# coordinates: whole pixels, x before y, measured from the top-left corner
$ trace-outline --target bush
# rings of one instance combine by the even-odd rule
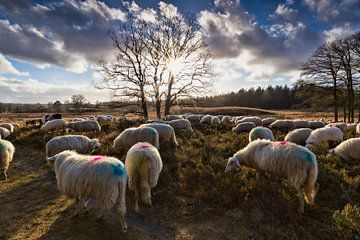
[[[342,211],[338,210],[334,212],[333,217],[335,221],[339,236],[340,237],[348,239],[359,239],[360,235],[360,208],[359,206],[348,203],[344,208]]]

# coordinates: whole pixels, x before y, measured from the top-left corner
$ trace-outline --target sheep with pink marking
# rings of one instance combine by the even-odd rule
[[[134,128],[128,128],[126,129],[114,140],[113,147],[115,150],[120,151],[124,149],[128,149],[134,145],[139,142],[147,142],[151,144],[157,148],[158,149],[160,148],[159,141],[159,135],[156,129],[155,129],[151,127],[141,127],[137,128],[133,127]]]
[[[299,212],[304,213],[304,198],[310,205],[314,204],[316,195],[319,185],[317,181],[318,170],[316,156],[309,150],[301,146],[292,143],[284,142],[273,142],[269,140],[262,140],[258,139],[249,143],[246,147],[235,153],[228,161],[225,172],[229,172],[243,165],[255,169],[257,173],[257,178],[266,171],[276,176],[286,178],[291,185],[295,187],[298,193],[299,201]]]
[[[152,206],[151,195],[151,189],[155,187],[157,184],[160,173],[162,169],[162,160],[157,148],[146,142],[139,142],[130,148],[126,156],[125,167],[129,177],[128,185],[130,190],[135,192],[135,212],[139,213],[139,196],[142,202],[149,206]]]
[[[114,157],[84,155],[71,151],[67,150],[50,157],[48,161],[54,161],[55,171],[58,190],[69,198],[75,199],[76,203],[76,209],[73,216],[76,216],[85,211],[84,201],[90,199],[96,202],[96,207],[100,212],[100,216],[112,214],[113,210],[119,217],[120,223],[123,231],[127,232],[127,225],[125,219],[126,207],[125,198],[127,179],[127,174],[123,163],[118,159]]]

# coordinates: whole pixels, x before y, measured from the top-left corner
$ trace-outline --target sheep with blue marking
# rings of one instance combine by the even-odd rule
[[[157,148],[146,142],[139,142],[130,148],[126,156],[125,167],[129,177],[128,185],[130,190],[135,192],[135,212],[139,213],[139,195],[142,202],[149,206],[152,206],[151,195],[151,188],[154,188],[157,184],[160,173],[162,169],[162,160]]]
[[[267,139],[271,141],[273,141],[275,140],[274,136],[272,132],[269,128],[265,127],[256,127],[252,129],[251,130],[249,134],[249,142],[251,142],[257,139]]]
[[[337,146],[336,147],[336,148],[329,150],[329,153],[347,161],[360,160],[360,138],[351,138],[344,141]]]
[[[291,131],[286,135],[284,140],[290,142],[303,146],[305,146],[307,138],[308,138],[313,130],[310,128],[300,128],[292,131]]]
[[[124,130],[121,134],[116,137],[113,144],[113,148],[118,151],[131,148],[132,146],[139,142],[147,142],[151,144],[157,148],[158,149],[160,148],[159,141],[159,135],[156,129],[155,129],[151,127],[141,127],[137,128],[133,127],[134,128],[128,128]]]
[[[75,199],[76,203],[76,209],[73,216],[76,216],[85,210],[84,201],[88,199],[94,200],[96,203],[96,207],[101,211],[101,215],[110,214],[114,209],[120,218],[120,223],[123,231],[126,232],[127,226],[125,219],[126,207],[125,198],[127,179],[127,174],[123,163],[117,158],[105,156],[95,156],[78,154],[77,152],[67,150],[57,154],[49,158],[49,161],[54,161],[55,172],[58,190],[69,198]]]
[[[312,131],[308,138],[307,138],[305,147],[310,149],[313,150],[317,148],[317,147],[326,142],[326,143],[330,143],[331,142],[336,144],[336,145],[343,141],[343,135],[344,135],[340,128],[336,127],[323,127]]]
[[[98,139],[94,138],[95,139],[91,139],[86,136],[80,135],[66,135],[62,136],[58,136],[53,138],[47,142],[46,147],[46,159],[59,153],[66,150],[73,150],[77,152],[77,153],[86,154],[90,153],[95,150],[101,147],[101,144]],[[52,162],[51,162],[47,160],[48,165],[51,167]]]
[[[7,171],[9,167],[10,163],[13,159],[14,154],[15,152],[15,148],[11,142],[6,140],[0,139],[0,162],[1,170],[3,174],[4,180],[5,180],[8,178]]]
[[[273,142],[269,140],[262,140],[258,139],[250,143],[244,148],[234,154],[228,161],[225,172],[229,172],[243,165],[247,167],[254,168],[257,172],[257,177],[266,172],[270,173],[276,176],[286,178],[290,184],[296,188],[300,202],[299,205],[299,212],[304,213],[304,197],[308,204],[313,205],[315,201],[315,197],[319,186],[317,182],[318,170],[316,156],[309,150],[301,146],[292,143],[284,142]]]
[[[175,146],[178,146],[178,141],[177,143],[175,132],[172,126],[168,125],[169,124],[155,123],[146,123],[148,124],[143,124],[139,126],[142,127],[150,127],[156,129],[156,130],[158,133],[159,137],[159,141],[165,142],[169,142],[171,144]]]

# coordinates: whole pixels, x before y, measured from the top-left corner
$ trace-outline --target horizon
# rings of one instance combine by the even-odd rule
[[[281,1],[232,1],[228,0],[200,1],[143,1],[130,2],[133,7],[137,6],[142,11],[158,10],[160,8],[172,8],[181,13],[192,12],[202,28],[211,53],[214,57],[213,67],[215,75],[214,94],[228,93],[243,89],[281,85],[291,86],[300,77],[300,66],[322,42],[345,37],[359,31],[360,0],[334,1],[320,1],[311,0],[295,1],[291,0]],[[119,22],[126,21],[126,11],[123,1],[102,1],[88,0],[80,2],[75,0],[59,1],[25,1],[0,1],[0,65],[0,102],[23,104],[45,104],[59,100],[63,103],[74,94],[83,94],[88,101],[93,102],[97,100],[104,102],[111,101],[111,92],[104,90],[97,90],[91,84],[100,77],[96,69],[99,60],[112,56],[113,52],[110,41],[106,35],[107,31]]]

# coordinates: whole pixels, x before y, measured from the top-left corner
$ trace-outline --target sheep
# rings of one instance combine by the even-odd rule
[[[161,123],[166,124],[166,121],[165,121],[161,119],[154,119],[150,120],[147,120],[146,123]]]
[[[286,135],[284,140],[288,142],[290,142],[303,146],[307,145],[306,144],[306,140],[309,136],[313,130],[310,128],[298,128],[300,129],[296,129],[290,132]]]
[[[206,115],[201,118],[200,123],[211,124],[211,122],[212,116],[210,115]]]
[[[12,123],[13,127],[14,127],[14,131],[20,129],[21,127],[22,126],[18,123]]]
[[[288,182],[296,188],[300,202],[299,207],[299,212],[304,213],[304,197],[308,204],[313,205],[315,201],[315,198],[319,185],[316,180],[317,180],[318,170],[316,156],[309,150],[301,146],[292,143],[284,142],[273,142],[269,140],[261,140],[259,139],[249,143],[246,147],[239,151],[229,158],[225,171],[225,172],[229,172],[237,167],[241,167],[241,165],[256,169],[258,180],[263,172],[268,172],[280,177],[287,178]]]
[[[255,124],[257,126],[262,126],[262,122],[261,118],[260,118],[256,116],[251,116],[253,117],[245,117],[235,123],[238,123],[236,124],[240,123],[251,122]]]
[[[97,122],[101,125],[99,126],[107,126],[111,123],[112,119],[112,116],[110,115],[100,115],[96,117]]]
[[[324,122],[320,121],[309,121],[309,128],[314,129],[321,128],[325,126]]]
[[[218,118],[220,117],[214,116],[211,118],[211,125],[216,126],[221,124],[221,120]]]
[[[326,127],[336,127],[340,129],[342,129],[340,130],[344,133],[347,129],[347,127],[346,123],[342,123],[340,122],[338,123],[330,123],[325,126]]]
[[[238,123],[236,127],[232,128],[232,131],[238,133],[244,132],[248,132],[252,129],[256,127],[256,125],[254,123],[250,122],[245,122],[243,123]]]
[[[175,146],[178,146],[178,142],[177,142],[175,133],[174,129],[170,125],[158,123],[150,123],[146,124],[143,124],[139,126],[142,127],[151,127],[157,130],[159,136],[159,140],[165,142],[169,142]]]
[[[309,126],[309,122],[306,120],[293,120],[293,121],[295,128],[308,128]]]
[[[343,141],[343,133],[339,128],[335,127],[323,127],[312,131],[308,138],[307,138],[305,147],[310,149],[314,148],[319,145],[323,142],[327,142],[332,141],[336,143],[339,143]]]
[[[356,133],[357,123],[348,123],[346,128],[348,132],[352,135],[355,135]]]
[[[8,123],[2,123],[4,124],[0,124],[0,128],[1,127],[8,129],[10,132],[11,133],[15,132],[14,131],[14,126],[12,124]]]
[[[180,131],[184,131],[187,134],[192,134],[194,132],[191,125],[190,121],[186,119],[176,119],[178,120],[167,121],[167,125],[168,124],[173,127],[175,131],[180,130]]]
[[[98,139],[91,139],[86,136],[80,135],[65,135],[63,136],[58,136],[53,138],[47,142],[46,147],[46,159],[55,155],[65,150],[74,150],[79,153],[84,154],[90,153],[96,149],[101,147],[101,144]],[[52,167],[50,161],[46,161],[50,167]]]
[[[66,128],[68,124],[68,122],[62,119],[55,119],[53,120],[48,121],[43,125],[41,126],[40,130],[44,132],[50,132],[56,130],[61,130]]]
[[[124,130],[121,134],[117,136],[113,143],[113,148],[118,151],[120,151],[123,149],[127,149],[131,147],[135,144],[139,142],[146,142],[150,143],[154,146],[159,149],[159,136],[157,130],[151,127],[146,127],[136,128],[132,127],[134,128],[128,128]]]
[[[126,155],[125,166],[127,172],[129,177],[128,185],[130,190],[135,192],[135,212],[139,213],[139,207],[138,203],[140,194],[142,202],[152,207],[151,194],[151,188],[154,188],[157,184],[160,173],[162,169],[162,160],[160,155],[158,151],[155,147],[148,143],[144,142],[139,142],[130,148]]]
[[[251,130],[249,134],[249,142],[251,142],[257,139],[268,139],[272,141],[276,140],[275,139],[272,132],[269,128],[263,127],[256,127],[252,129]]]
[[[6,139],[7,137],[11,135],[11,133],[8,129],[1,127],[0,128],[0,134],[2,139]]]
[[[283,130],[287,130],[287,131],[295,129],[295,125],[293,121],[291,120],[277,120],[272,123],[271,123],[269,127],[272,129]]]
[[[11,142],[9,141],[0,139],[0,163],[1,169],[4,177],[4,181],[8,179],[7,171],[12,160],[15,152],[15,148]]]
[[[223,118],[221,120],[221,124],[224,125],[229,125],[231,122],[231,117],[229,116],[223,116]]]
[[[76,200],[76,208],[73,215],[76,216],[84,210],[84,200],[89,199],[96,201],[96,205],[101,211],[101,215],[105,214],[109,214],[111,210],[115,210],[120,216],[120,224],[124,233],[127,229],[127,225],[125,221],[126,206],[125,202],[125,198],[127,179],[127,174],[123,163],[118,159],[113,157],[84,155],[72,151],[66,150],[49,158],[49,161],[54,161],[56,179],[58,189],[63,195]]]
[[[187,118],[186,119],[190,121],[192,123],[199,123],[200,122],[200,118],[199,115],[189,115],[185,117]]]
[[[62,114],[54,113],[50,114],[46,114],[42,116],[41,120],[42,124],[44,124],[49,121],[56,119],[62,119]]]
[[[243,116],[237,116],[233,118],[233,122],[237,124],[238,122],[239,121],[240,121],[245,117]]]
[[[165,117],[165,121],[170,121],[180,119],[184,119],[180,116],[176,115],[166,115]]]
[[[268,126],[277,120],[277,119],[273,117],[270,117],[262,119],[262,125],[266,127]]]
[[[360,138],[352,138],[348,139],[339,144],[336,148],[329,150],[329,154],[332,155],[334,155],[338,157],[347,161],[360,160]]]
[[[75,131],[80,132],[86,132],[90,131],[99,132],[101,131],[101,127],[99,123],[95,120],[83,120],[85,121],[73,122],[68,123],[67,128],[69,128]]]

